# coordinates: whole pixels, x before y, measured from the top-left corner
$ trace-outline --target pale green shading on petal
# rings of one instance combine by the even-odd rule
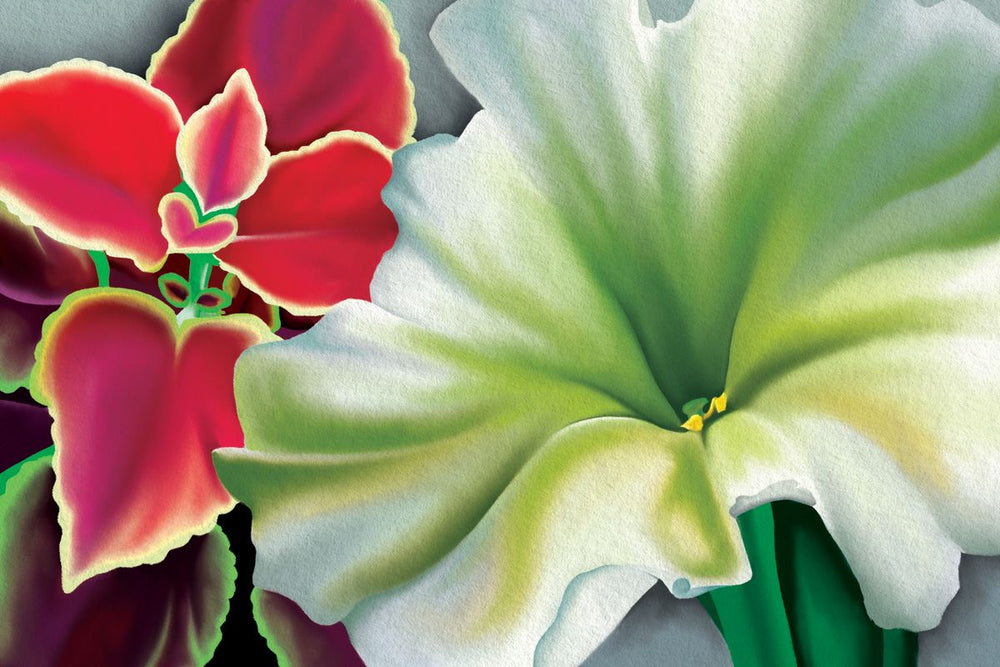
[[[580,410],[612,412],[615,406],[570,385],[508,384],[516,394],[506,395],[503,382],[476,390],[475,366],[447,370],[389,353],[406,341],[406,330],[370,305],[353,303],[338,332],[328,318],[306,335],[313,357],[275,359],[251,352],[237,370],[280,384],[286,371],[299,379],[299,390],[286,385],[258,387],[259,395],[274,400],[286,390],[300,415],[287,423],[309,424],[310,401],[317,407],[336,404],[335,395],[367,388],[350,414],[364,422],[363,405],[377,399],[393,403],[366,431],[383,437],[368,451],[358,451],[360,432],[344,437],[342,448],[327,440],[327,452],[301,455],[217,451],[217,468],[232,490],[254,509],[253,537],[258,549],[255,582],[297,600],[317,622],[329,623],[343,618],[357,649],[365,660],[431,660],[436,664],[473,664],[505,654],[514,665],[531,659],[536,643],[555,617],[566,586],[578,574],[608,564],[634,565],[669,583],[680,595],[738,578],[745,567],[736,548],[735,523],[718,503],[706,475],[699,436],[668,431],[632,418],[564,419]],[[506,416],[493,403],[543,401],[553,413],[548,427],[540,420],[524,421],[522,408]],[[337,386],[302,386],[302,369],[339,366]],[[358,330],[381,339],[381,359],[365,353]],[[481,426],[467,419],[473,408],[498,415]],[[317,446],[301,428],[294,435],[304,447]],[[256,437],[256,419],[244,423],[248,437]],[[329,423],[313,425],[318,435],[329,431]],[[618,484],[628,488],[628,494],[612,494]],[[397,639],[384,641],[386,626]],[[308,400],[303,391],[320,392]]]
[[[869,615],[882,626],[927,629],[937,624],[945,604],[956,591],[959,553],[993,554],[1000,552],[1000,460],[996,453],[996,410],[989,398],[1000,384],[1000,311],[996,304],[996,276],[1000,276],[1000,247],[996,243],[978,248],[883,261],[845,277],[783,317],[770,319],[800,333],[788,341],[830,338],[813,353],[780,369],[761,389],[743,395],[744,403],[721,417],[706,435],[711,467],[731,502],[786,480],[795,480],[801,494],[812,500],[861,583]]]
[[[700,0],[678,21],[652,23],[631,0],[514,0],[461,0],[440,15],[431,34],[452,72],[484,107],[459,137],[436,136],[394,154],[394,175],[383,195],[400,224],[400,239],[380,265],[371,287],[372,304],[343,303],[303,337],[250,350],[237,367],[237,398],[248,450],[216,454],[220,477],[254,511],[259,583],[294,598],[316,621],[345,621],[364,658],[449,664],[529,662],[574,577],[606,565],[630,566],[666,582],[677,595],[742,579],[746,572],[731,515],[780,497],[813,503],[858,576],[871,617],[884,626],[929,627],[955,592],[960,552],[1000,553],[998,458],[988,446],[1000,413],[988,398],[1000,390],[1000,246],[1000,28],[959,0],[924,8],[908,0],[751,1]],[[698,434],[682,432],[682,406],[727,393],[729,406]]]

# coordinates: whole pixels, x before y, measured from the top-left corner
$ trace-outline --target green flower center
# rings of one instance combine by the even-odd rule
[[[689,418],[680,426],[689,431],[701,431],[704,427],[705,422],[714,415],[722,413],[726,411],[728,398],[726,392],[722,392],[719,396],[709,399],[702,397],[690,400],[682,406],[682,412]],[[708,409],[704,410],[706,405],[708,405]]]

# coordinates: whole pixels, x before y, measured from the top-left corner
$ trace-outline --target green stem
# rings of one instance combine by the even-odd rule
[[[753,572],[751,580],[743,585],[717,589],[707,594],[706,607],[717,622],[730,650],[734,667],[795,667],[797,663],[791,634],[783,603],[775,558],[774,523],[771,507],[766,505],[740,516],[738,520]]]
[[[90,250],[88,253],[94,264],[97,275],[99,287],[108,287],[110,280],[110,269],[108,260],[105,252],[97,250]]]
[[[216,262],[215,258],[210,254],[192,254],[188,256],[190,261],[189,278],[189,284],[191,292],[190,301],[192,305],[195,317],[201,317],[204,313],[203,309],[197,305],[197,300],[208,287],[212,269]]]
[[[917,664],[917,633],[896,629],[883,631],[883,667],[909,667]]]
[[[741,586],[717,589],[701,597],[704,606],[724,636],[736,667],[803,664],[812,667],[839,667],[844,664],[865,667],[913,667],[917,660],[917,634],[900,630],[882,630],[871,621],[865,608],[862,592],[847,561],[813,508],[789,501],[779,501],[744,514],[738,520],[753,573],[751,581]]]

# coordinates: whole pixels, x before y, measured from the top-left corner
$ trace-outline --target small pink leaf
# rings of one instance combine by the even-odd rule
[[[219,214],[199,224],[197,210],[189,198],[180,193],[170,193],[161,200],[159,208],[162,233],[169,243],[171,252],[180,253],[212,253],[223,247],[235,237],[237,230],[237,220],[233,215]]]
[[[231,76],[222,93],[214,96],[208,104],[192,114],[180,133],[177,144],[177,157],[185,180],[196,194],[202,210],[206,212],[233,207],[257,190],[266,173],[269,154],[265,146],[266,126],[264,114],[246,70],[241,68]]]

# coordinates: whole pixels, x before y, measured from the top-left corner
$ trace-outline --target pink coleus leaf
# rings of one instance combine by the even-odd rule
[[[415,123],[412,86],[408,76],[408,65],[398,49],[398,38],[387,11],[378,0],[239,0],[195,0],[178,32],[153,57],[146,79],[173,98],[185,119],[218,93],[234,71],[245,67],[253,81],[268,122],[267,146],[274,152],[296,149],[337,130],[353,130],[370,133],[389,148],[397,148],[410,139]]]
[[[239,211],[239,228],[236,238],[216,254],[223,268],[239,276],[241,282],[268,301],[299,315],[318,315],[345,298],[369,298],[369,285],[377,264],[397,236],[396,220],[381,200],[381,191],[391,175],[391,162],[388,152],[370,136],[353,132],[337,132],[296,151],[280,154],[272,158],[267,178],[255,194],[242,204]]]
[[[295,602],[277,593],[256,589],[251,594],[254,615],[258,629],[270,648],[277,656],[279,667],[364,667],[365,664],[352,645],[347,630],[342,623],[325,626],[313,622]]]
[[[157,207],[163,194],[172,190],[182,180],[174,150],[182,121],[171,99],[141,79],[96,62],[73,60],[29,73],[13,72],[0,76],[0,200],[25,223],[37,227],[56,240],[81,248],[103,250],[113,256],[130,258],[146,271],[156,269],[166,257],[167,243],[161,234]]]
[[[236,415],[233,391],[233,369],[238,355],[249,346],[275,338],[258,318],[244,315],[205,319],[190,319],[178,326],[173,310],[155,298],[129,290],[99,288],[73,293],[46,323],[31,381],[32,395],[51,409],[57,480],[54,493],[60,508],[63,589],[71,591],[88,578],[112,569],[161,561],[168,551],[211,529],[219,515],[235,504],[216,477],[209,452],[215,448],[243,446],[243,434]]]
[[[228,548],[228,541],[219,527],[173,551],[160,564],[120,569],[89,579],[71,593],[64,593],[60,584],[60,568],[58,510],[52,496],[54,477],[49,456],[25,462],[5,484],[0,474],[0,568],[0,665],[45,666],[203,665],[210,659],[221,637],[221,629],[235,586],[235,560]]]
[[[222,247],[235,237],[237,229],[237,221],[234,216],[227,214],[218,214],[206,221],[199,224],[198,213],[193,202],[182,193],[170,193],[162,199],[159,208],[162,233],[169,243],[171,252],[180,253],[211,253]]]
[[[265,177],[269,155],[265,146],[266,126],[264,114],[246,69],[239,69],[229,79],[223,91],[190,116],[180,133],[177,144],[177,158],[185,180],[197,196],[202,211],[208,212],[219,209],[231,208],[254,192]]]

